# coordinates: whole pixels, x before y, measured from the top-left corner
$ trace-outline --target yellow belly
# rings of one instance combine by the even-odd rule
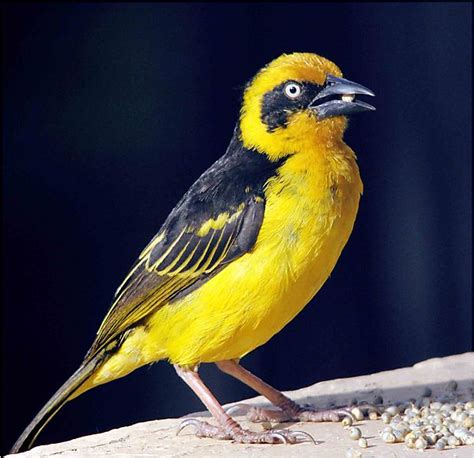
[[[298,172],[297,164],[290,164],[296,171],[291,170],[269,184],[266,190],[265,217],[254,249],[233,262],[199,288],[180,300],[161,307],[149,319],[145,328],[139,328],[124,343],[120,351],[107,362],[94,378],[94,385],[122,376],[142,365],[162,359],[167,359],[176,364],[193,366],[202,362],[210,362],[241,357],[266,342],[296,316],[318,291],[330,275],[353,228],[362,189],[357,167],[354,160],[348,173],[339,175],[332,170],[315,170],[311,173]]]

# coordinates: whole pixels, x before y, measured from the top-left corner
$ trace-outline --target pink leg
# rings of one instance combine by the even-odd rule
[[[271,444],[282,443],[297,443],[309,441],[315,443],[314,439],[308,434],[302,431],[272,430],[260,432],[255,432],[243,429],[240,425],[227,414],[217,400],[210,391],[204,384],[196,371],[187,369],[174,365],[176,372],[200,399],[218,423],[218,427],[197,419],[191,418],[184,420],[179,429],[178,433],[188,426],[194,426],[196,430],[196,436],[228,440],[233,440],[240,443],[250,443],[254,444],[261,443]]]
[[[317,411],[303,408],[277,390],[266,383],[262,380],[245,369],[235,360],[229,360],[216,363],[219,369],[239,380],[267,398],[271,403],[280,409],[279,411],[257,408],[252,408],[248,411],[247,416],[250,420],[255,422],[272,421],[284,422],[293,421],[302,421],[317,422],[332,421],[336,422],[347,416],[352,417],[351,413],[345,409],[340,409]]]

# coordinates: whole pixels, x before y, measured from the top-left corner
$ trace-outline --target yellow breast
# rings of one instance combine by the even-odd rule
[[[202,362],[210,362],[241,357],[266,342],[296,316],[318,291],[330,275],[352,230],[357,212],[362,186],[354,154],[345,144],[340,143],[325,154],[298,154],[290,157],[281,168],[277,177],[271,179],[265,190],[266,200],[265,217],[254,249],[233,262],[199,288],[180,300],[162,307],[150,317],[145,327],[138,328],[125,342],[119,353],[113,356],[92,383],[98,384],[123,375],[144,364],[163,359],[182,365],[193,366]]]
[[[317,292],[330,274],[352,230],[357,211],[362,186],[353,152],[343,144],[341,154],[315,158],[310,162],[301,154],[290,157],[280,171],[279,176],[271,180],[266,189],[265,218],[254,249],[231,264],[201,287],[178,302],[163,307],[150,320],[150,331],[154,336],[153,343],[148,345],[149,359],[162,352],[174,363],[190,365],[240,357],[263,344],[295,317]]]

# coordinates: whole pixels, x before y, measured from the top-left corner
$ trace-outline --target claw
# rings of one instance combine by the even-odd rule
[[[278,431],[272,431],[271,436],[272,437],[279,439],[280,439],[282,444],[288,444],[288,440],[286,436],[282,433]]]
[[[243,411],[244,414],[248,413],[252,408],[253,407],[246,404],[240,403],[241,404],[236,404],[225,409],[225,412],[229,415],[235,414],[236,412]]]
[[[193,426],[197,429],[195,430],[198,431],[201,421],[193,418],[190,418],[183,421],[178,428],[177,433],[176,431],[176,436],[178,436],[186,427],[191,426]]]
[[[353,423],[357,422],[356,421],[356,419],[354,415],[348,410],[343,408],[344,409],[338,409],[333,411],[336,413],[336,414],[342,416],[341,422],[344,417],[350,417]]]
[[[297,442],[303,443],[304,442],[311,442],[315,445],[319,445],[318,444],[316,441],[310,434],[303,431],[295,431],[292,435],[296,438]],[[302,438],[303,440],[298,441],[299,438]]]

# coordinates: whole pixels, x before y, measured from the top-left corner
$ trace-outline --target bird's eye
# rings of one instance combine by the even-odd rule
[[[286,84],[284,88],[284,92],[287,97],[291,99],[295,99],[299,97],[301,93],[301,86],[296,83],[292,82],[287,84]]]

